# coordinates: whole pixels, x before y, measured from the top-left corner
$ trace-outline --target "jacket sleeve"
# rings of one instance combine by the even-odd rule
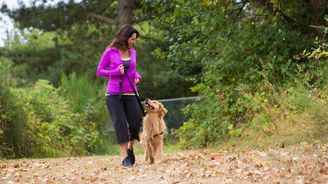
[[[137,72],[135,72],[134,77],[136,80],[137,78],[141,80],[142,79],[141,75]]]
[[[110,50],[106,50],[103,54],[98,65],[96,73],[98,77],[99,76],[110,78],[113,76],[120,76],[122,75],[120,70],[121,69],[117,68],[113,70],[109,70],[109,68],[111,56]]]

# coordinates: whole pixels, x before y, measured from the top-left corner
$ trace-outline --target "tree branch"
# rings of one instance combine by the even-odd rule
[[[323,31],[319,29],[318,30],[318,26],[312,25],[308,25],[302,22],[300,22],[294,19],[289,16],[284,12],[280,9],[275,7],[274,6],[269,0],[257,0],[255,1],[251,1],[251,2],[256,4],[257,6],[266,8],[272,15],[277,14],[290,24],[295,28],[302,31],[303,30],[310,31],[310,32],[314,31],[319,33]]]
[[[115,19],[109,18],[105,16],[93,13],[88,13],[87,15],[88,17],[92,17],[96,19],[104,22],[108,24],[117,24],[117,21]]]
[[[243,0],[245,1],[241,1],[237,3],[234,4],[239,6],[241,6],[231,11],[230,14],[233,14],[236,10],[237,12],[237,13],[234,19],[234,21],[236,21],[240,15],[244,8],[248,2],[248,0]]]
[[[304,29],[311,31],[311,30],[319,33],[319,35],[321,31],[321,34],[324,30],[318,28],[321,26],[312,25],[308,25],[298,21],[290,17],[285,13],[281,10],[277,8],[273,10],[281,16],[288,22],[292,24],[293,26],[294,24],[294,27],[301,29],[303,28]]]

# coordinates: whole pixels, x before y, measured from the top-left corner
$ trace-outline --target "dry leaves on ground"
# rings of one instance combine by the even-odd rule
[[[328,184],[328,144],[312,145],[304,143],[292,147],[276,149],[268,149],[264,151],[251,150],[247,149],[234,149],[226,151],[210,151],[206,150],[196,151],[190,151],[166,154],[162,162],[156,164],[150,165],[142,160],[142,155],[137,155],[137,162],[135,166],[131,168],[125,169],[120,166],[120,161],[119,157],[102,156],[49,159],[35,159],[13,160],[1,161],[0,166],[0,183],[8,184],[19,183],[40,183],[45,184],[68,183],[148,183],[164,184],[201,183],[295,183],[304,184],[311,183],[319,183]]]

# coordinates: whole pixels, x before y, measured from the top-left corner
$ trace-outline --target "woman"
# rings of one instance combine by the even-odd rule
[[[122,166],[127,167],[133,166],[135,162],[135,157],[133,151],[133,146],[134,140],[139,140],[139,133],[142,121],[142,114],[139,105],[129,81],[131,80],[133,87],[137,91],[136,85],[141,80],[141,76],[136,70],[136,52],[133,47],[139,35],[138,31],[129,25],[123,25],[116,35],[116,37],[104,52],[97,69],[97,75],[104,77],[109,78],[106,93],[106,104],[114,126],[117,142],[119,146],[122,158]]]

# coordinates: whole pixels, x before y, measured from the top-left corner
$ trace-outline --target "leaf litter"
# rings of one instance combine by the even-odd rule
[[[59,158],[37,159],[5,160],[0,162],[0,183],[8,184],[23,183],[58,184],[59,183],[105,183],[114,184],[129,183],[142,184],[146,183],[167,184],[175,184],[242,183],[290,183],[305,184],[309,183],[328,184],[328,143],[324,144],[312,144],[304,143],[284,148],[268,149],[262,151],[239,148],[219,151],[199,150],[187,151],[165,154],[162,162],[150,165],[142,160],[143,155],[137,155],[137,161],[135,166],[131,168],[122,168],[120,164],[120,158],[116,156],[102,156]]]

